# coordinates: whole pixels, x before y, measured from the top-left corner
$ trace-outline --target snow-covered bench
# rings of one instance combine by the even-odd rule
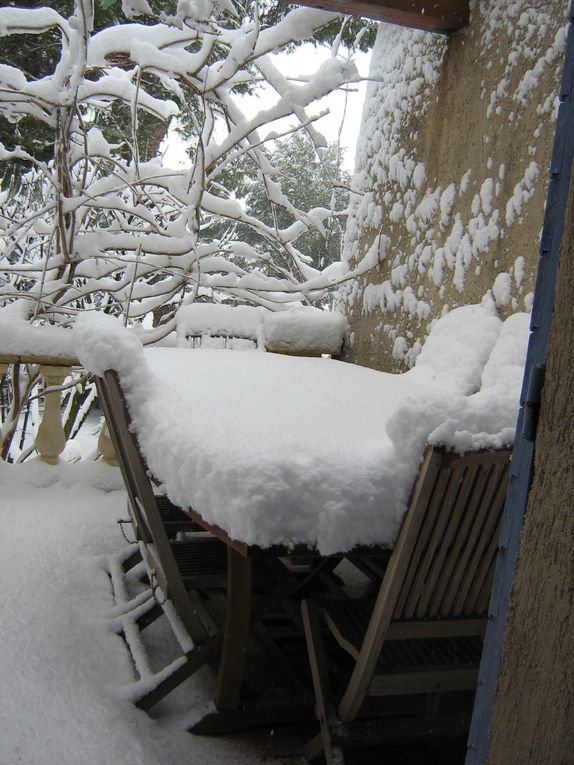
[[[292,307],[282,311],[271,311],[261,307],[200,303],[181,306],[176,315],[177,344],[181,347],[202,348],[254,349],[289,354],[314,356],[329,355],[338,356],[341,352],[348,324],[341,314],[322,310],[308,306]]]

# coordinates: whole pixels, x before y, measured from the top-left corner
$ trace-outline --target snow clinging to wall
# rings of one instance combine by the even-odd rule
[[[471,4],[471,22],[468,28],[448,37],[381,24],[373,54],[353,183],[354,192],[346,234],[344,256],[350,267],[361,261],[377,239],[387,242],[376,267],[364,277],[342,287],[339,296],[341,308],[350,318],[356,347],[348,358],[382,368],[412,366],[432,321],[455,306],[478,302],[488,294],[502,317],[531,307],[550,152],[566,31],[566,10],[563,3],[485,0]]]

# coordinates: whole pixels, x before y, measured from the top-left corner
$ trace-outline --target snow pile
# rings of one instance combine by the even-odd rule
[[[448,313],[433,324],[431,331],[415,363],[414,368],[405,373],[404,378],[417,382],[435,384],[446,390],[453,390],[465,395],[476,392],[480,388],[483,369],[498,338],[502,323],[498,317],[492,301],[485,300],[480,304],[460,307]]]
[[[74,359],[75,355],[72,332],[64,328],[51,325],[33,326],[28,322],[31,304],[25,301],[16,301],[0,308],[0,353],[4,355],[55,357],[68,360]]]
[[[273,354],[247,354],[200,349],[191,352],[176,348],[142,348],[137,339],[113,319],[104,315],[80,315],[74,329],[80,361],[100,376],[107,368],[117,368],[142,451],[153,474],[163,482],[166,493],[174,503],[195,508],[207,521],[225,528],[233,538],[265,547],[274,544],[315,544],[323,554],[347,550],[358,544],[393,544],[426,441],[458,449],[493,448],[511,444],[519,392],[505,366],[510,357],[517,366],[528,330],[523,320],[512,320],[497,334],[485,311],[478,345],[485,364],[485,389],[468,397],[445,382],[449,354],[456,375],[460,343],[447,344],[441,364],[446,366],[439,376],[418,374],[392,375],[328,359],[290,357]],[[462,311],[463,315],[481,315],[476,306],[474,312]],[[441,325],[439,335],[449,335]]]
[[[340,353],[347,330],[347,322],[341,313],[324,311],[313,307],[302,306],[290,308],[286,311],[274,312],[267,311],[264,315],[266,345],[268,349],[280,352],[301,352],[318,349],[327,354],[336,354]]]
[[[526,359],[527,343],[530,330],[530,315],[526,313],[518,313],[510,316],[503,323],[495,345],[484,367],[481,378],[481,389],[488,389],[504,387],[511,389],[521,386]]]
[[[501,324],[500,330],[482,372],[480,390],[468,396],[452,394],[447,395],[441,400],[426,397],[418,401],[407,400],[396,411],[386,429],[399,455],[411,450],[420,451],[426,443],[446,447],[461,454],[478,449],[497,449],[508,447],[513,443],[529,335],[530,316],[525,313],[513,314]],[[412,379],[414,370],[402,376]],[[452,345],[453,352],[457,354],[457,347]],[[453,366],[457,357],[453,354]]]
[[[347,328],[347,322],[341,314],[327,311],[308,306],[291,307],[283,311],[271,311],[260,307],[194,303],[180,308],[176,315],[178,346],[191,346],[194,337],[205,336],[209,337],[218,336],[233,338],[247,338],[255,341],[258,347],[279,352],[303,353],[312,351],[328,354],[340,353]]]
[[[123,381],[129,386],[129,374],[147,373],[143,361],[143,347],[136,334],[123,327],[119,320],[100,312],[94,313],[82,313],[77,317],[74,328],[74,341],[82,365],[89,371],[98,376],[102,376],[107,370],[112,369],[116,370]]]

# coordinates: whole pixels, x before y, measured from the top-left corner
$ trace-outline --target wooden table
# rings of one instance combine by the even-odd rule
[[[187,514],[199,525],[225,543],[227,547],[227,583],[224,634],[213,701],[217,711],[203,717],[192,729],[195,733],[213,734],[226,732],[256,724],[314,718],[312,697],[306,700],[288,698],[279,703],[262,702],[246,704],[241,696],[247,650],[253,621],[280,602],[283,598],[296,595],[300,597],[309,594],[322,575],[328,576],[345,555],[321,556],[313,549],[300,549],[296,553],[314,562],[308,574],[298,582],[286,573],[285,579],[275,589],[265,593],[257,608],[253,610],[253,566],[259,560],[274,561],[281,567],[280,559],[294,552],[282,547],[260,548],[232,539],[226,531],[217,526],[207,523],[198,513],[187,509]],[[382,564],[388,559],[390,549],[371,548],[367,551],[362,549],[354,552],[359,557],[366,553],[378,557]]]

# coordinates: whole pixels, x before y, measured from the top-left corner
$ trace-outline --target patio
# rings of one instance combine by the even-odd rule
[[[100,762],[175,763],[193,754],[204,762],[252,763],[280,758],[284,763],[301,763],[304,742],[316,732],[316,725],[303,723],[275,729],[262,727],[240,736],[211,737],[193,736],[186,731],[213,708],[215,672],[204,666],[146,714],[133,704],[136,678],[130,655],[116,627],[123,608],[114,601],[109,573],[125,559],[133,529],[116,522],[127,518],[125,489],[119,469],[97,458],[99,424],[92,420],[54,466],[36,458],[19,465],[2,464],[2,484],[11,501],[2,508],[4,532],[0,544],[3,588],[10,618],[4,625],[1,644],[3,735],[0,756],[5,762]],[[473,420],[471,403],[477,407],[475,415],[489,411],[493,436],[504,425],[492,405],[497,400],[504,410],[516,400],[528,323],[526,314],[502,324],[489,304],[460,308],[436,326],[416,368],[406,375],[387,375],[342,364],[341,392],[329,377],[340,362],[311,359],[290,359],[263,353],[158,348],[159,367],[170,380],[169,353],[180,355],[184,378],[196,380],[187,421],[194,422],[207,439],[214,409],[200,397],[212,395],[224,407],[222,416],[229,428],[251,441],[250,424],[260,436],[262,449],[277,429],[286,433],[292,425],[299,435],[293,445],[295,455],[304,441],[312,453],[323,454],[325,427],[330,434],[326,441],[334,443],[341,420],[329,406],[330,397],[342,402],[358,379],[366,395],[365,412],[353,407],[345,441],[366,470],[359,444],[380,442],[385,449],[373,462],[372,477],[394,438],[397,451],[425,440],[425,434],[412,434],[413,421],[421,429],[420,410],[412,421],[412,404],[402,407],[401,428],[390,429],[391,442],[372,421],[375,410],[380,425],[402,397],[413,402],[424,393],[437,401],[458,401],[467,424]],[[233,376],[252,374],[252,383],[271,386],[254,398],[264,409],[249,416],[243,397],[238,423],[233,421],[233,397],[224,404],[227,378],[219,371],[204,391],[200,384],[204,354],[209,355],[209,370],[228,359],[236,368]],[[137,378],[139,362],[129,354],[123,332],[102,317],[102,323],[87,321],[80,344],[104,364],[112,348]],[[169,662],[173,635],[161,619],[145,636],[149,661]],[[290,393],[283,391],[274,375],[295,370],[305,407],[299,412],[289,409]],[[434,762],[434,751],[414,745],[388,752],[402,761]],[[189,458],[194,449],[179,454],[169,430],[156,448],[174,465]],[[465,747],[462,740],[449,752],[449,762],[463,761]],[[310,538],[333,550],[338,545],[317,529]],[[325,402],[312,394],[312,383],[320,389],[332,388]],[[148,412],[166,412],[165,402],[145,405]],[[158,385],[144,373],[140,393]],[[367,762],[374,755],[368,751],[348,762]],[[360,505],[370,501],[359,493],[348,501]],[[218,506],[226,507],[232,496],[219,497]],[[381,528],[381,541],[396,532]],[[411,472],[415,471],[419,456],[413,452]],[[202,409],[208,411],[205,422],[197,418]],[[246,378],[238,388],[248,390],[250,382]],[[439,423],[427,421],[427,434]],[[324,365],[327,376],[322,385],[320,372]],[[265,516],[272,510],[264,506],[258,511]],[[326,474],[320,485],[336,479]],[[483,391],[467,396],[481,383]],[[272,423],[270,433],[265,434],[264,424]],[[286,522],[278,517],[276,531]],[[381,397],[381,382],[389,389]],[[186,388],[175,383],[180,394]]]

